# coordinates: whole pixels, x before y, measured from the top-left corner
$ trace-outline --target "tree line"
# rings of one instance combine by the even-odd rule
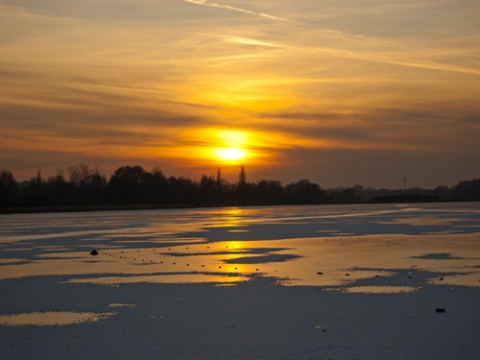
[[[368,188],[358,185],[348,188],[322,189],[319,185],[304,179],[284,185],[279,181],[273,180],[247,181],[245,167],[241,166],[238,182],[230,183],[222,178],[220,168],[216,175],[203,175],[199,181],[184,177],[165,176],[161,170],[156,168],[149,172],[140,166],[121,166],[108,179],[99,169],[80,164],[70,166],[65,170],[60,170],[53,176],[43,180],[40,171],[28,181],[17,182],[9,170],[0,170],[0,207],[51,207],[119,205],[186,206],[312,204],[375,201],[439,201],[462,200],[480,200],[480,179],[463,181],[451,188],[440,186],[434,189],[411,189],[395,190]]]

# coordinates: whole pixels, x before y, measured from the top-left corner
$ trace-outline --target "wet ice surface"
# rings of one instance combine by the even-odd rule
[[[416,204],[412,206],[382,205],[269,207],[15,215],[0,216],[0,345],[3,359],[33,358],[64,359],[110,358],[175,359],[420,359],[476,359],[480,350],[477,339],[480,328],[479,294],[480,286],[480,207],[478,203],[461,204]],[[89,255],[93,248],[99,252],[97,256]]]
[[[44,312],[36,312],[5,315],[0,315],[0,326],[48,326],[67,325],[84,323],[89,322],[93,322],[110,319],[117,314],[115,313],[101,313],[83,312],[61,311],[48,311]]]
[[[278,283],[284,285],[301,285],[354,287],[366,279],[376,282],[375,287],[385,277],[394,278],[408,270],[408,274],[398,286],[413,288],[409,282],[415,273],[421,271],[431,274],[424,281],[473,286],[480,286],[480,212],[478,203],[459,204],[372,205],[302,206],[132,211],[53,214],[8,215],[0,217],[1,279],[43,275],[66,275],[64,282],[114,284],[138,282],[157,283],[176,283],[191,282],[232,284],[259,276],[276,278]],[[91,249],[97,249],[99,256],[90,256]]]

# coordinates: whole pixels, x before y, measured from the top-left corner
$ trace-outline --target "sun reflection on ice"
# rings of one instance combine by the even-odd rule
[[[336,207],[333,211],[323,207],[296,207],[268,208],[219,208],[139,212],[127,212],[120,216],[116,213],[114,218],[116,226],[110,233],[101,226],[96,233],[95,222],[85,225],[86,232],[76,231],[75,224],[62,227],[67,230],[44,234],[39,238],[16,239],[3,247],[0,280],[34,276],[60,276],[60,282],[107,284],[136,283],[189,283],[236,284],[257,277],[270,278],[285,286],[306,286],[337,287],[364,290],[373,285],[373,290],[390,291],[387,286],[420,287],[437,284],[480,286],[478,233],[428,235],[423,233],[411,235],[395,234],[355,235],[351,224],[360,224],[372,217],[372,226],[378,226],[378,218],[381,214],[383,226],[391,224],[398,230],[397,213],[380,208],[380,213],[364,207],[358,208],[362,213],[342,215],[347,218],[344,222],[338,214],[345,207]],[[98,214],[101,221],[111,226],[109,215]],[[428,220],[428,226],[443,226],[445,222]],[[65,237],[67,246],[57,244],[61,235]],[[39,225],[33,222],[30,233],[34,234]],[[98,252],[98,256],[90,256],[93,245]],[[448,226],[458,218],[448,216]],[[118,216],[126,224],[119,228]],[[26,251],[32,255],[23,257]]]
[[[88,322],[95,322],[109,319],[118,314],[114,312],[102,313],[85,312],[53,311],[47,312],[36,312],[4,315],[0,315],[0,326],[52,326],[63,325],[78,324]]]

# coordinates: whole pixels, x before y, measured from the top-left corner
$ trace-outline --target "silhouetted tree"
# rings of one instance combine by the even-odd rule
[[[337,188],[333,190],[327,191],[328,200],[332,202],[352,202],[358,200],[357,194],[358,184],[357,187],[347,188]],[[359,191],[363,190],[363,187],[359,190]]]
[[[145,172],[143,179],[144,184],[141,186],[145,189],[143,191],[146,196],[146,202],[154,204],[162,204],[167,202],[169,188],[169,184],[168,180],[164,175],[162,171],[158,168],[154,168],[151,173]]]
[[[59,169],[56,174],[56,175],[49,178],[47,184],[47,190],[48,196],[54,204],[59,205],[76,205],[77,203],[75,188],[71,182],[67,182],[64,176],[64,169]]]
[[[474,179],[472,180],[462,181],[457,184],[453,189],[453,198],[456,200],[480,200],[480,179]]]
[[[26,205],[31,206],[43,206],[52,205],[52,201],[48,197],[46,193],[46,183],[43,181],[40,170],[38,170],[37,175],[33,177],[29,181],[22,184],[22,189],[23,195],[19,203]]]
[[[452,190],[446,186],[438,186],[434,189],[433,194],[434,195],[443,200],[447,200],[451,198],[452,196]]]
[[[81,164],[77,165],[72,165],[68,167],[68,171],[70,179],[71,184],[76,188],[79,188],[84,185],[87,184],[90,173],[90,171],[89,166]]]
[[[111,177],[107,187],[108,194],[110,201],[115,203],[126,204],[141,203],[147,200],[145,195],[142,191],[142,186],[144,182],[144,178],[146,173],[142,167],[138,166],[125,166],[117,169]]]
[[[17,183],[10,171],[0,169],[0,207],[25,206],[73,205],[106,204],[166,204],[199,205],[206,204],[229,205],[294,204],[315,204],[327,202],[344,202],[357,201],[360,197],[366,201],[399,202],[450,200],[480,200],[480,179],[476,179],[459,182],[454,188],[440,186],[433,190],[414,188],[396,190],[368,188],[358,185],[351,188],[338,188],[326,191],[316,184],[304,179],[289,184],[284,187],[279,181],[261,180],[256,183],[248,183],[244,166],[240,167],[238,183],[229,183],[221,178],[220,168],[215,176],[203,175],[199,182],[183,177],[165,177],[161,170],[155,167],[150,174],[139,166],[125,166],[117,169],[108,182],[99,169],[80,164],[68,167],[66,171],[60,170],[46,181],[43,180],[40,171],[28,181]]]
[[[87,181],[85,191],[85,201],[90,204],[94,204],[95,203],[99,204],[104,203],[105,199],[106,193],[107,182],[104,174],[100,173],[99,169],[95,169],[90,172]]]
[[[239,175],[239,186],[246,184],[246,174],[244,166],[245,165],[241,165],[241,167]]]
[[[194,182],[190,179],[183,177],[176,178],[172,176],[168,179],[170,187],[169,197],[170,199],[169,203],[174,204],[186,204],[184,205],[193,204],[196,202],[196,187]]]
[[[98,168],[91,169],[88,165],[81,164],[77,165],[68,166],[68,172],[70,179],[70,183],[74,190],[74,202],[78,204],[100,204],[104,202],[107,182],[105,177]]]
[[[217,172],[216,181],[217,189],[221,190],[222,186],[221,169],[219,168],[218,167]]]
[[[0,172],[0,206],[3,207],[10,206],[14,205],[17,188],[17,183],[14,178],[12,173],[9,171],[1,169]]]
[[[261,204],[281,204],[284,200],[284,189],[280,181],[273,181],[261,180],[256,184],[255,191],[255,202]]]
[[[241,205],[245,205],[255,203],[254,185],[247,183],[246,179],[246,175],[245,166],[241,165],[239,176],[239,181],[235,193],[235,197],[234,202],[235,202]]]
[[[212,176],[209,177],[205,175],[203,175],[200,182],[199,197],[199,201],[204,204],[209,203],[211,204],[217,201],[217,180]]]
[[[285,190],[285,195],[286,201],[290,203],[307,204],[313,204],[321,202],[325,200],[326,196],[326,192],[321,189],[319,185],[312,183],[306,179],[302,179],[297,182],[286,185]]]

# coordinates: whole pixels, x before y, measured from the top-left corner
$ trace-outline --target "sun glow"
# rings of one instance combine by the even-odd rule
[[[220,128],[199,128],[180,135],[186,143],[192,143],[192,146],[179,146],[176,155],[190,162],[194,166],[212,166],[212,162],[217,167],[227,171],[222,174],[227,174],[234,169],[236,177],[238,174],[238,166],[245,165],[250,168],[260,166],[267,164],[272,164],[275,150],[279,147],[278,143],[285,142],[275,133],[269,131],[268,135],[257,131],[241,130],[228,130]]]
[[[246,157],[247,156],[247,152],[243,149],[234,147],[235,148],[220,148],[215,150],[215,156],[220,159],[228,161],[237,161],[242,159]]]
[[[248,152],[247,148],[249,143],[249,139],[248,133],[241,131],[225,130],[217,131],[216,136],[219,142],[219,146],[213,149],[213,153],[215,157],[223,161],[228,161],[233,162],[241,160],[248,157]]]

